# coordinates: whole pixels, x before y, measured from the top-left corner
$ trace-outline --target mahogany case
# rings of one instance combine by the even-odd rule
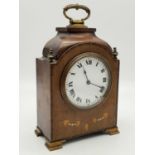
[[[43,57],[36,59],[37,75],[37,126],[41,131],[48,141],[51,142],[70,139],[76,137],[99,131],[103,131],[109,128],[113,128],[117,126],[117,105],[118,87],[119,65],[119,61],[116,56],[111,47],[104,41],[100,39],[95,36],[95,29],[84,28],[79,30],[74,31],[74,29],[61,28],[57,28],[58,34],[46,44],[43,50]],[[112,78],[112,82],[110,90],[103,104],[102,103],[92,109],[82,110],[74,107],[70,104],[66,103],[61,93],[61,84],[62,74],[65,67],[73,58],[85,52],[90,52],[97,53],[107,61],[110,68]],[[53,57],[49,57],[50,54]]]

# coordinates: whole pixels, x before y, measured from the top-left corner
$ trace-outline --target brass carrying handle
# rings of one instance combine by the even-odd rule
[[[84,21],[90,17],[90,13],[91,13],[89,8],[88,7],[84,5],[75,4],[72,4],[65,6],[63,10],[63,13],[66,18],[69,19],[71,24],[84,24]],[[70,9],[74,9],[78,10],[81,9],[86,11],[87,15],[86,17],[81,19],[82,20],[74,20],[70,17],[68,16],[66,12]]]

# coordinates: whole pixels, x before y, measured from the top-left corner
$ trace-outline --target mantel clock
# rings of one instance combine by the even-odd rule
[[[53,150],[61,148],[65,141],[86,135],[100,132],[112,135],[118,133],[117,122],[117,112],[118,90],[119,66],[119,61],[117,58],[117,53],[116,48],[112,48],[107,42],[98,38],[95,34],[96,29],[85,26],[84,22],[90,15],[90,9],[83,5],[73,4],[65,7],[63,11],[64,15],[70,22],[69,26],[56,28],[57,34],[55,37],[47,42],[43,49],[43,56],[36,59],[37,85],[37,127],[35,131],[37,136],[44,136],[48,142],[45,143],[49,150]],[[86,11],[87,15],[86,17],[80,20],[74,20],[66,13],[70,9],[82,9]]]

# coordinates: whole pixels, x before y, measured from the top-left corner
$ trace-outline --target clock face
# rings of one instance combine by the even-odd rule
[[[70,102],[70,103],[79,108],[84,109],[90,108],[95,106],[103,101],[111,82],[110,73],[109,69],[107,65],[104,60],[98,57],[99,56],[88,56],[80,57],[80,59],[76,59],[69,68],[65,79],[65,94]]]

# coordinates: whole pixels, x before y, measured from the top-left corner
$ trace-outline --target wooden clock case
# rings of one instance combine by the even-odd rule
[[[119,61],[117,58],[117,53],[115,48],[113,49],[104,41],[98,38],[95,34],[96,28],[78,27],[65,27],[63,28],[56,28],[57,35],[46,44],[43,50],[43,57],[36,59],[37,85],[37,127],[35,131],[37,136],[44,136],[47,140],[46,145],[49,150],[54,150],[62,147],[63,143],[67,140],[72,139],[77,137],[94,133],[103,131],[102,132],[110,135],[118,133],[117,122],[117,112],[118,90],[119,66]],[[66,66],[68,65],[80,55],[85,53],[89,54],[93,53],[98,55],[106,61],[110,70],[111,74],[111,85],[107,94],[103,102],[92,108],[88,109],[80,109],[75,107],[66,100],[63,95],[63,82],[65,78],[64,73]]]

